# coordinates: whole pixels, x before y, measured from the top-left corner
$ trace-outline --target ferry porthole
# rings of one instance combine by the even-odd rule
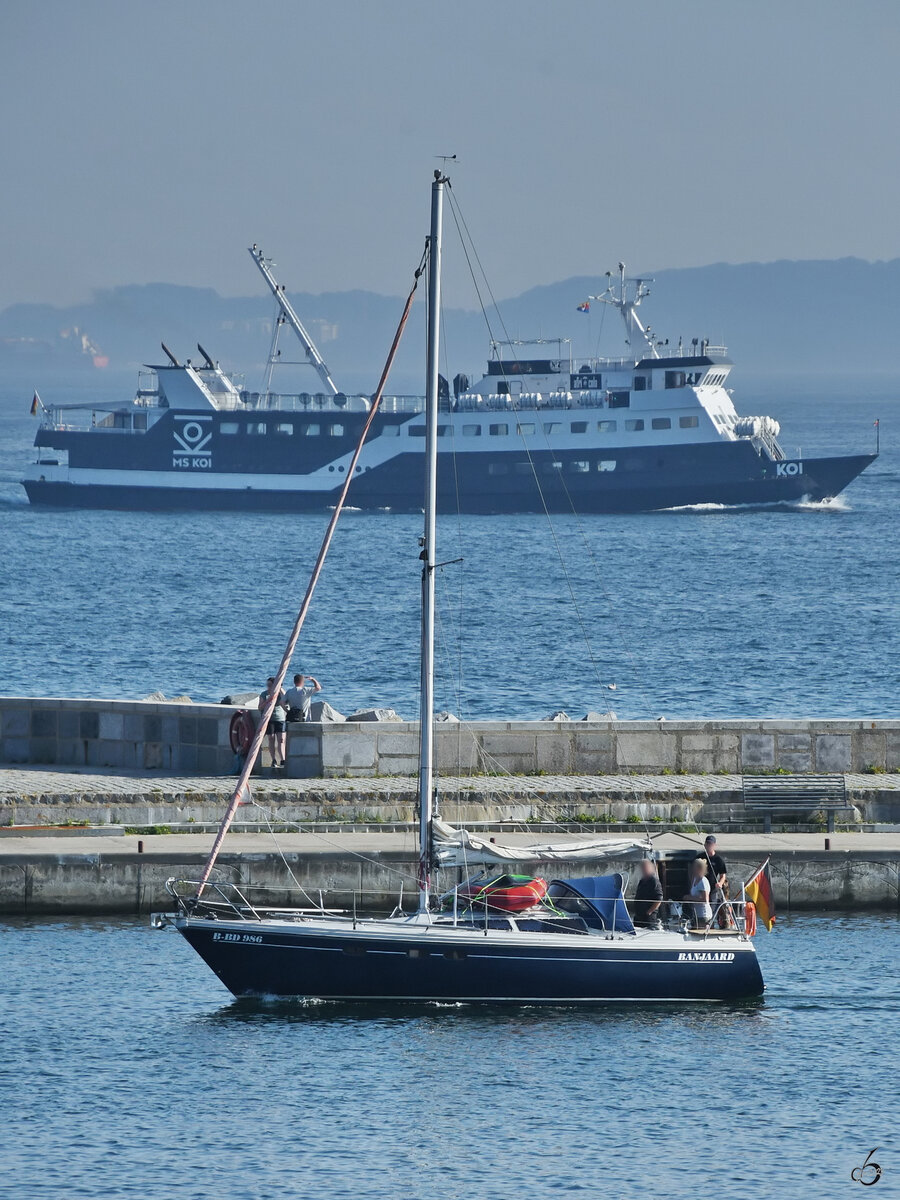
[[[339,466],[338,468],[339,472],[343,473],[345,469],[344,466]]]
[[[333,472],[335,469],[333,465],[330,465],[329,467],[329,471]]]

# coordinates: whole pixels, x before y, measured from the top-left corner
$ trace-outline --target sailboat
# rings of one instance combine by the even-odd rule
[[[733,1001],[760,995],[765,985],[740,903],[733,904],[728,929],[636,928],[626,906],[621,873],[552,881],[536,890],[532,906],[492,904],[490,886],[457,887],[441,897],[435,886],[436,865],[488,863],[513,857],[528,861],[528,851],[498,848],[446,825],[434,813],[433,746],[437,445],[442,209],[447,178],[435,171],[431,194],[431,228],[427,246],[428,306],[425,522],[421,542],[422,584],[421,692],[419,733],[417,909],[379,918],[325,910],[268,908],[252,900],[238,885],[217,883],[212,875],[216,855],[250,772],[246,764],[200,880],[189,885],[168,881],[179,911],[167,918],[235,996],[264,995],[346,1001],[422,1001],[569,1005],[610,1002]],[[602,853],[603,848],[556,845],[537,854],[539,862]],[[610,856],[636,847],[619,843],[605,847]],[[265,711],[255,739],[261,746],[267,715]],[[290,642],[281,669],[286,671],[292,649]],[[519,879],[503,888],[523,886]]]

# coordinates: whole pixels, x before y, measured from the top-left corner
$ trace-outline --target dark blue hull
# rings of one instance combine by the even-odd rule
[[[616,471],[598,471],[601,451],[586,459],[571,451],[534,455],[532,461],[515,453],[456,455],[452,462],[441,456],[438,505],[441,512],[499,513],[556,512],[635,512],[708,504],[735,505],[788,504],[805,499],[820,501],[835,497],[874,460],[875,455],[844,456],[777,463],[759,456],[748,443],[726,442],[653,451],[619,452]],[[248,474],[234,473],[235,485],[198,486],[189,475],[172,476],[162,484],[144,481],[136,467],[133,482],[104,483],[101,469],[90,482],[59,481],[49,469],[43,478],[39,475],[24,482],[30,502],[40,505],[127,510],[317,512],[335,504],[342,480],[337,475],[334,489],[271,488]],[[363,510],[421,511],[423,491],[421,455],[402,454],[354,479],[347,503]]]
[[[177,922],[181,933],[234,996],[263,995],[355,1001],[427,1001],[537,1004],[624,1002],[711,1002],[736,1001],[760,996],[765,988],[753,946],[735,938],[695,938],[673,934],[661,935],[670,943],[663,947],[643,938],[565,938],[566,945],[539,944],[525,935],[504,941],[483,935],[444,937],[432,927],[419,937],[313,931],[302,927],[247,923],[226,930],[221,923],[200,919]]]

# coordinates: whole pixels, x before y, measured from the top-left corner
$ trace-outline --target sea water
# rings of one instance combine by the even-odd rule
[[[768,990],[762,1000],[741,1005],[486,1009],[461,1005],[353,1005],[233,999],[175,931],[152,931],[145,921],[5,921],[0,924],[0,1112],[0,1198],[14,1200],[464,1200],[474,1197],[662,1197],[672,1200],[769,1198],[816,1200],[900,1196],[900,1104],[895,1076],[900,1009],[897,914],[821,914],[786,917],[756,939]],[[870,1193],[851,1177],[873,1150],[882,1175]]]
[[[742,398],[741,411],[773,412],[782,422],[785,450],[806,455],[863,452],[875,448],[874,419],[881,418],[882,456],[834,503],[730,510],[715,507],[625,516],[443,516],[439,522],[438,560],[452,560],[438,576],[437,706],[467,718],[536,719],[561,709],[573,717],[613,710],[621,719],[692,717],[890,717],[897,713],[898,610],[897,523],[900,506],[900,423],[895,396],[820,397]],[[327,515],[152,513],[55,510],[29,507],[19,483],[37,422],[28,416],[29,390],[5,389],[0,404],[0,694],[139,698],[155,691],[209,701],[260,687],[278,665],[325,527]],[[349,512],[340,524],[293,665],[320,678],[326,699],[344,714],[370,706],[392,706],[405,718],[416,718],[418,701],[420,516]],[[129,396],[122,380],[97,397]]]
[[[456,1006],[377,1007],[234,1001],[178,935],[128,921],[6,921],[0,925],[0,1112],[0,1198],[12,1200],[276,1200],[281,1197],[421,1200],[560,1195],[687,1198],[853,1197],[880,1165],[872,1196],[900,1195],[900,1149],[895,1060],[900,1011],[896,915],[824,914],[785,919],[757,941],[768,990],[762,1002],[729,1007],[483,1010]],[[595,517],[442,517],[439,558],[464,558],[439,573],[438,704],[470,717],[541,717],[560,707],[574,716],[611,707],[623,718],[743,716],[895,716],[898,641],[896,539],[900,483],[894,398],[794,398],[740,406],[779,417],[790,455],[870,450],[875,417],[882,418],[882,457],[833,505]],[[326,517],[55,511],[29,508],[17,481],[30,454],[29,391],[0,393],[0,693],[140,697],[155,689],[215,701],[228,691],[257,688],[277,664],[323,530]],[[321,678],[327,698],[343,712],[378,703],[416,715],[419,517],[350,513],[340,527],[294,664]]]

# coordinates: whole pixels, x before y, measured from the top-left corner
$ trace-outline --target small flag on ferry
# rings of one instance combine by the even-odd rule
[[[587,300],[577,307],[577,311],[584,313],[589,313],[590,309],[590,304]]]
[[[43,408],[43,406],[37,391],[35,390],[30,410],[31,415],[37,415],[39,408]]]
[[[776,919],[775,912],[775,907],[769,868],[768,858],[744,886],[744,891],[747,899],[755,905],[759,921],[771,932]]]

